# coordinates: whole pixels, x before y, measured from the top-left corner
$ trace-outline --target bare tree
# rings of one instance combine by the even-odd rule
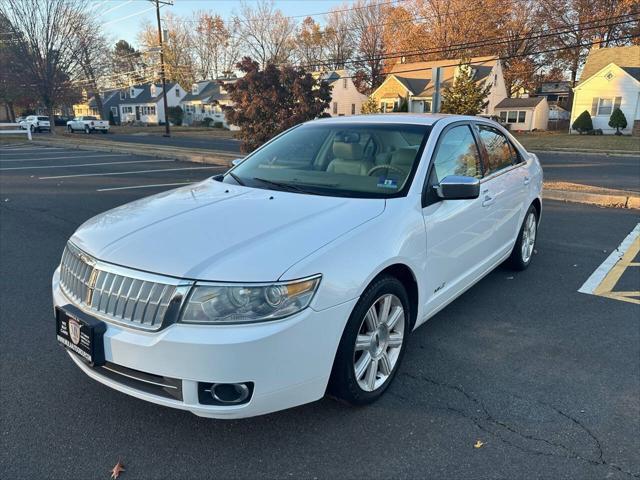
[[[195,82],[197,73],[193,53],[193,37],[188,23],[181,17],[170,13],[165,15],[163,19],[166,36],[163,41],[165,72],[168,79],[178,82],[183,88],[187,88]],[[151,66],[148,76],[155,81],[159,75],[160,70],[159,57],[157,52],[158,46],[158,34],[156,26],[148,22],[143,25],[138,36],[138,40],[143,49],[148,51],[143,54],[146,64]]]
[[[293,20],[283,15],[281,11],[274,8],[274,3],[270,0],[259,0],[254,7],[247,3],[243,3],[240,14],[234,19],[238,26],[243,49],[245,54],[258,61],[262,69],[269,63],[281,64],[290,61],[292,49],[292,38],[296,25]]]
[[[325,62],[332,68],[344,68],[347,62],[353,54],[355,48],[354,41],[354,37],[350,29],[349,18],[345,15],[343,11],[336,10],[344,10],[345,6],[335,9],[326,16],[326,23],[324,31],[324,36],[326,56]]]
[[[232,38],[231,33],[219,15],[204,11],[199,11],[194,14],[192,21],[195,25],[195,33],[191,43],[193,50],[198,79],[219,78],[227,69],[238,61],[239,57],[237,49],[237,42]]]
[[[311,70],[316,70],[320,68],[322,62],[325,60],[326,48],[327,43],[325,39],[325,33],[319,24],[310,17],[306,17],[298,29],[293,40],[296,61],[304,65],[309,65]]]
[[[92,91],[96,102],[96,107],[101,116],[104,114],[103,101],[100,91],[103,86],[103,78],[108,74],[110,67],[108,41],[98,25],[91,16],[87,14],[83,14],[84,20],[80,31],[76,32],[78,49],[76,53],[78,56],[78,62],[81,72],[80,76],[86,88]]]
[[[386,17],[385,5],[373,0],[357,0],[349,14],[349,25],[354,37],[355,49],[355,66],[360,73],[356,72],[356,78],[361,80],[366,86],[366,90],[371,91],[381,84],[384,79],[384,55],[385,51],[384,38],[384,25]]]
[[[54,113],[54,109],[72,94],[74,89],[72,81],[81,78],[82,72],[80,60],[78,34],[82,30],[87,3],[83,0],[4,0],[0,5],[0,13],[6,20],[8,31],[13,37],[17,51],[21,60],[24,76],[33,87],[33,92],[51,117]],[[54,121],[50,124],[54,132]]]

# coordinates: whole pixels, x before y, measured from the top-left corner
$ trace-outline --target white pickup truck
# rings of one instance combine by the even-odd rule
[[[69,133],[73,133],[76,131],[83,131],[88,134],[89,134],[95,131],[100,131],[104,134],[107,134],[109,129],[109,122],[105,120],[99,120],[94,116],[79,116],[67,122],[67,129]]]

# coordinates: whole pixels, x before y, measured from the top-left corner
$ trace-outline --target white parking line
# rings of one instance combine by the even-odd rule
[[[17,170],[47,169],[50,168],[63,168],[82,167],[93,166],[116,165],[126,164],[149,163],[174,162],[174,160],[168,159],[160,159],[156,160],[143,160],[135,161],[113,162],[105,162],[80,164],[58,165],[39,166],[19,167],[14,167],[0,168],[0,171]]]
[[[179,183],[153,184],[149,185],[141,185],[133,186],[119,187],[105,188],[97,189],[96,192],[101,192],[121,190],[135,189],[148,188],[161,187],[170,186],[189,185],[195,182],[181,182]]]
[[[75,152],[81,152],[83,151],[74,150],[59,148],[40,148],[36,149],[14,149],[10,150],[2,149],[1,152],[3,153],[9,151],[9,155],[30,155],[35,153],[39,153],[44,151],[59,150],[66,150],[70,153]],[[54,153],[63,153],[61,152],[51,152]]]
[[[99,176],[122,175],[132,174],[147,173],[169,172],[174,171],[202,170],[207,169],[220,169],[220,166],[212,166],[208,167],[189,167],[183,168],[165,169],[143,170],[136,171],[118,172],[96,173],[81,174],[65,175],[55,176],[39,177],[40,180],[52,179],[69,178],[82,177]]]
[[[127,156],[131,156],[128,154],[104,154],[102,155],[90,155],[82,156],[84,155],[73,156],[51,157],[47,157],[32,159],[1,159],[0,163],[7,162],[19,162],[17,163],[34,161],[55,160],[60,160],[82,158],[95,158],[110,157]]]

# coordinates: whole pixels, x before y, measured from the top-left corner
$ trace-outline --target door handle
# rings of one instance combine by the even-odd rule
[[[495,202],[495,198],[490,196],[489,194],[485,194],[482,204],[483,207],[487,207],[491,205]]]
[[[524,185],[528,185],[530,183],[530,179],[529,177],[525,177],[524,180]]]

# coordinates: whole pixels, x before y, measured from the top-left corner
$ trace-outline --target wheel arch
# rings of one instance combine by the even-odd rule
[[[419,291],[416,277],[412,269],[407,265],[403,263],[395,263],[385,267],[367,284],[364,290],[379,278],[386,275],[392,276],[398,279],[403,285],[407,292],[410,304],[411,324],[412,330],[416,322],[419,303]]]

